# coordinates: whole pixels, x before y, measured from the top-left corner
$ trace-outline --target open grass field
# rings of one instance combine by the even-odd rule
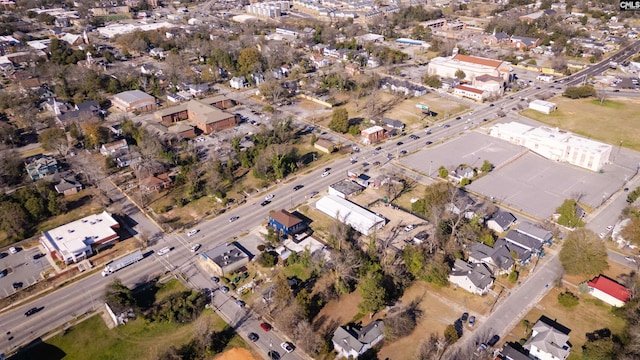
[[[557,104],[558,110],[548,115],[529,109],[522,111],[522,115],[544,123],[550,126],[565,129],[592,139],[608,143],[614,146],[622,146],[636,151],[640,150],[640,134],[637,130],[637,124],[640,117],[640,99],[618,98],[607,100],[601,105],[599,100],[589,99],[581,99],[573,100],[562,97],[557,97],[549,100]]]
[[[131,359],[150,360],[157,359],[171,346],[180,347],[193,339],[197,332],[197,328],[202,324],[209,324],[211,331],[220,331],[226,327],[226,323],[220,317],[210,310],[205,310],[196,321],[185,325],[170,323],[148,322],[141,318],[131,321],[125,325],[109,330],[100,315],[95,315],[59,334],[15,357],[16,360],[29,359],[41,359],[45,360],[54,359]],[[162,300],[171,294],[186,290],[176,279],[161,285],[155,296],[156,301]],[[236,336],[231,339],[225,350],[236,348],[248,348],[240,337]]]

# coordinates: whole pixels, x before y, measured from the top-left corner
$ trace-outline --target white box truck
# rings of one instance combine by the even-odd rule
[[[143,259],[143,255],[140,250],[133,253],[116,260],[112,261],[107,264],[102,272],[102,276],[107,276],[121,269],[138,261]]]

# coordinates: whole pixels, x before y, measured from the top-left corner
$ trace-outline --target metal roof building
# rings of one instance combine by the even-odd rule
[[[373,232],[382,228],[386,222],[384,218],[352,202],[335,195],[327,195],[316,202],[316,209],[335,219],[336,219],[350,226],[355,230],[367,236]]]

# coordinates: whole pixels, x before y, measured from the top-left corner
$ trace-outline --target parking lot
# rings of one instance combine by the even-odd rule
[[[45,270],[51,267],[49,262],[45,256],[35,259],[33,255],[41,254],[40,248],[36,247],[28,250],[23,250],[19,248],[17,253],[11,254],[8,250],[4,252],[0,253],[0,270],[7,269],[7,275],[0,279],[0,297],[5,297],[17,291],[21,288],[29,286],[41,280],[41,273]],[[13,288],[16,283],[16,289]]]

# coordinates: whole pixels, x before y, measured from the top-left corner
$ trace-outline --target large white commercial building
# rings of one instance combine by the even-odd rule
[[[113,242],[119,239],[119,236],[115,230],[119,228],[119,223],[106,211],[98,214],[90,215],[86,217],[66,224],[48,231],[43,232],[40,238],[40,242],[53,258],[61,260],[68,264],[81,261],[85,259],[93,254],[93,247]]]
[[[466,80],[473,82],[475,78],[484,75],[488,75],[501,78],[508,83],[511,79],[512,66],[507,62],[485,58],[457,54],[450,57],[435,57],[428,65],[428,75],[436,75],[445,78],[455,78],[458,71],[460,70],[464,72]]]
[[[505,140],[518,145],[524,146],[536,153],[548,159],[560,162],[564,162],[594,171],[599,171],[608,162],[612,149],[611,145],[584,138],[563,130],[542,126],[536,128],[516,122],[500,123],[493,126],[489,132],[491,136]]]
[[[177,27],[173,24],[168,22],[148,23],[140,22],[138,23],[116,24],[111,24],[97,29],[100,35],[107,38],[111,38],[116,36],[133,32],[138,30],[143,32],[161,29],[162,28],[168,28],[166,29]]]
[[[316,202],[316,209],[335,219],[336,219],[350,226],[355,230],[367,236],[377,230],[381,229],[385,224],[385,219],[366,209],[350,201],[334,195],[327,195]]]

